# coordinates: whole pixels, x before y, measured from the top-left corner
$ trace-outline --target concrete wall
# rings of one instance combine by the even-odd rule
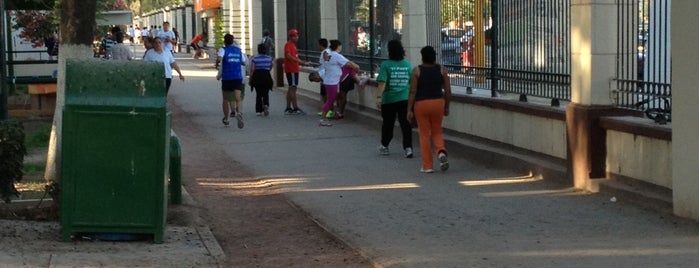
[[[566,159],[566,127],[564,121],[536,116],[484,106],[452,101],[450,108],[451,115],[445,118],[444,127],[460,132],[500,142],[562,159]]]
[[[459,132],[500,142],[562,159],[566,159],[566,129],[564,121],[495,108],[479,105],[470,104],[465,102],[452,100],[450,107],[450,116],[445,118],[444,127]],[[368,86],[363,90],[354,90],[348,93],[348,102],[367,109],[375,110],[376,87]],[[299,88],[317,93],[311,96],[319,101],[319,83],[313,83],[307,80],[308,72],[301,72]]]
[[[672,87],[673,100],[672,104],[673,120],[672,140],[674,144],[672,150],[673,165],[672,174],[674,212],[678,215],[699,220],[699,179],[697,164],[697,152],[699,152],[699,124],[697,124],[697,114],[699,114],[699,92],[695,89],[699,83],[699,77],[696,73],[699,55],[696,51],[699,40],[699,31],[688,25],[694,25],[696,20],[696,12],[699,8],[699,1],[673,1],[672,18],[671,23],[681,27],[673,27],[672,36]]]
[[[613,174],[635,179],[672,189],[672,142],[624,132],[612,130],[607,130],[607,172]]]

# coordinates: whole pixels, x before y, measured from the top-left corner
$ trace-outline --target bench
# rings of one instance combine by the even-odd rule
[[[29,83],[28,86],[28,93],[31,99],[31,110],[37,110],[51,112],[55,111],[56,101],[57,83]]]

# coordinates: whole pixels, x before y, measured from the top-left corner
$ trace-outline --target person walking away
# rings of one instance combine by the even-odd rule
[[[237,109],[235,116],[237,121],[238,128],[242,129],[244,126],[241,104],[242,100],[241,91],[244,89],[242,68],[243,58],[243,54],[240,48],[234,45],[234,36],[230,34],[226,34],[224,37],[224,47],[220,48],[218,54],[217,62],[221,61],[221,65],[218,70],[217,79],[221,81],[222,85],[222,96],[223,100],[222,105],[224,115],[222,122],[226,127],[229,123],[228,118],[232,103],[230,94],[233,93],[235,97],[235,109]]]
[[[137,45],[138,44],[141,42],[142,42],[142,34],[141,30],[137,25],[134,31],[134,35],[135,37],[134,39]]]
[[[436,63],[436,52],[432,46],[426,46],[421,49],[422,60],[422,64],[412,70],[408,106],[408,120],[417,120],[418,126],[422,163],[421,172],[429,173],[433,172],[433,154],[431,143],[434,144],[436,154],[440,163],[440,169],[445,172],[449,167],[445,145],[443,137],[442,125],[443,117],[449,115],[449,106],[451,95],[451,89],[450,80],[445,67]]]
[[[346,66],[358,70],[359,68],[357,65],[347,59],[340,53],[342,49],[341,42],[338,40],[330,40],[330,50],[332,51],[327,59],[324,59],[323,64],[322,64],[325,71],[325,75],[322,78],[326,93],[326,101],[323,107],[321,118],[319,122],[319,126],[333,126],[327,118],[327,114],[333,106],[337,97],[339,88],[339,84],[342,74],[342,68]]]
[[[149,30],[147,26],[146,26],[142,28],[141,34],[142,40],[146,40],[145,39],[150,37],[150,35]]]
[[[115,34],[115,38],[117,43],[111,47],[110,52],[110,58],[114,60],[127,60],[129,61],[133,59],[133,56],[129,47],[123,44],[124,40],[124,33],[122,32],[118,32]]]
[[[403,138],[403,147],[406,158],[413,158],[412,139],[412,130],[410,124],[407,119],[408,107],[408,97],[410,86],[410,72],[412,68],[411,64],[405,59],[405,51],[400,40],[391,40],[388,44],[388,50],[389,60],[382,62],[377,79],[378,87],[376,104],[381,113],[383,121],[382,125],[381,144],[378,151],[382,155],[389,155],[389,144],[393,137],[393,131],[396,118],[398,119]]]
[[[258,55],[252,57],[250,67],[250,84],[256,92],[256,100],[255,111],[259,115],[269,116],[269,91],[271,91],[273,86],[273,80],[270,72],[273,66],[273,58],[267,54],[266,47],[264,44],[258,44]]]
[[[174,44],[173,51],[175,53],[179,53],[180,51],[179,41],[180,42],[179,34],[176,28],[173,27],[172,29],[172,33],[173,31],[175,37],[173,41],[173,46]]]
[[[266,28],[263,32],[263,37],[261,43],[265,46],[266,52],[267,50],[266,54],[272,57],[274,57],[275,51],[275,45],[270,33]]]
[[[160,62],[163,64],[165,71],[165,78],[166,94],[168,93],[172,80],[172,70],[174,69],[179,75],[179,79],[184,82],[185,78],[182,73],[173,56],[171,52],[163,50],[163,41],[159,38],[155,37],[152,42],[153,48],[147,51],[144,56],[143,61],[149,61]]]
[[[242,58],[241,65],[243,66],[241,69],[241,77],[243,77],[243,85],[241,86],[240,97],[240,105],[242,105],[245,96],[245,92],[244,88],[246,83],[245,82],[246,77],[247,79],[248,71],[247,66],[248,58],[244,51],[240,46],[238,42],[234,38],[233,45],[241,50]],[[236,112],[238,106],[235,101],[230,103],[232,104],[231,108],[230,119],[236,116]],[[221,62],[221,58],[218,54],[215,62],[215,66],[216,70],[218,70]],[[238,109],[242,111],[242,106]],[[251,86],[252,91],[254,87]]]
[[[296,44],[298,42],[299,32],[295,29],[288,30],[289,41],[285,44],[284,53],[284,70],[289,86],[286,98],[286,108],[284,113],[287,115],[304,115],[305,113],[303,110],[299,109],[296,94],[300,69],[300,65],[308,66],[310,64],[302,60],[298,57],[298,52]]]
[[[174,46],[176,43],[176,38],[175,34],[170,28],[170,23],[168,22],[164,22],[162,28],[163,26],[162,30],[157,31],[157,37],[161,37],[159,38],[164,41],[163,42],[164,50],[169,52],[174,53]]]
[[[129,38],[130,44],[134,44],[134,40],[135,30],[132,24],[129,28]]]

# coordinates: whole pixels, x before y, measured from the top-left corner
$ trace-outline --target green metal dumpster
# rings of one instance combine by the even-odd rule
[[[67,60],[66,66],[65,105],[63,112],[61,164],[61,236],[64,241],[69,241],[74,234],[90,233],[105,234],[152,234],[155,243],[162,243],[166,217],[167,195],[167,174],[169,158],[170,116],[166,109],[166,95],[164,83],[164,70],[161,63],[86,60]]]

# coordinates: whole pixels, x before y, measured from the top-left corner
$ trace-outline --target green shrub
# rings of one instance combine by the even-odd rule
[[[26,148],[24,143],[25,135],[22,123],[18,121],[5,120],[0,122],[0,198],[9,204],[11,195],[18,196],[18,192],[15,188],[14,183],[21,180],[23,176],[23,164],[26,153]]]
[[[27,133],[25,143],[27,150],[31,151],[32,149],[43,148],[47,148],[49,144],[50,135],[51,131],[51,125],[43,127],[35,131]]]

